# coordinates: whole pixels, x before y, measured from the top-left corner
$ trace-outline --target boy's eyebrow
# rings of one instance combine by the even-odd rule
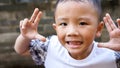
[[[62,20],[68,20],[68,18],[60,17],[56,19],[59,21]]]
[[[90,18],[88,17],[79,17],[78,20],[90,20]]]
[[[89,21],[90,19],[90,17],[84,16],[82,17],[78,17],[77,21],[78,20],[85,20]],[[64,20],[68,20],[70,18],[60,17],[56,19],[59,21]]]

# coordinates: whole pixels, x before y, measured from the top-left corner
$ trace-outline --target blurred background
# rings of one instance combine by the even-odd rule
[[[45,36],[49,36],[50,35],[55,34],[55,32],[53,28],[52,29],[53,18],[54,12],[54,7],[56,0],[0,0],[0,68],[44,68],[44,66],[43,65],[39,66],[36,66],[32,60],[32,58],[31,57],[27,57],[21,56],[17,54],[16,53],[13,48],[14,46],[15,41],[17,37],[20,33],[19,26],[19,21],[25,18],[31,18],[29,17],[33,14],[32,13],[36,7],[40,9],[43,13],[43,16],[41,20],[38,28],[39,32],[40,33]],[[110,13],[114,21],[118,18],[120,18],[120,0],[102,0],[102,5],[103,11],[102,16],[106,15],[104,14],[106,13]],[[101,37],[96,39],[98,41],[107,41],[109,40],[109,36],[106,30],[106,28],[104,28],[103,31],[103,33]]]

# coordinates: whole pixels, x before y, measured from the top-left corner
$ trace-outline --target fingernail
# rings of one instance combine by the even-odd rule
[[[37,8],[35,8],[35,10],[40,10]]]
[[[109,13],[106,13],[106,16],[109,16]]]

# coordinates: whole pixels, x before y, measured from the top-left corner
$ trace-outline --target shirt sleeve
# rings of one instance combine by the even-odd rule
[[[49,42],[49,39],[46,40],[46,42],[43,42],[37,39],[35,40],[31,40],[30,45],[30,53],[32,57],[32,58],[36,65],[40,65],[44,63],[46,56]]]
[[[117,67],[118,68],[120,68],[120,52],[115,52],[116,61]]]

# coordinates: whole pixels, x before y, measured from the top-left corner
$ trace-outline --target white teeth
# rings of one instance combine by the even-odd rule
[[[72,45],[80,45],[84,42],[76,41],[67,41],[67,44]]]

